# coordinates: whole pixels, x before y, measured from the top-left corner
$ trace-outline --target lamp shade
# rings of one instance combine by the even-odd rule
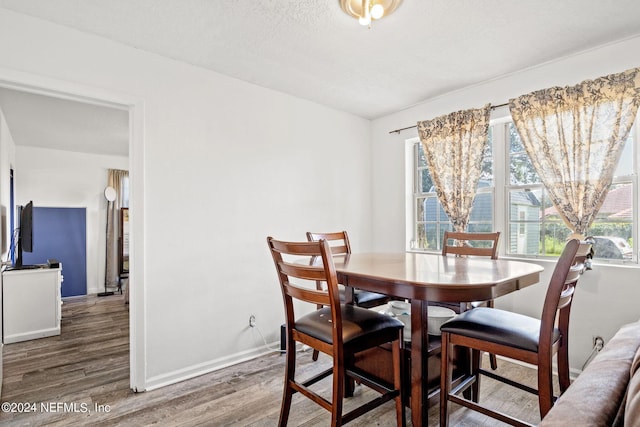
[[[112,202],[116,199],[117,195],[116,191],[113,187],[109,186],[107,186],[104,191],[104,195],[107,201]]]

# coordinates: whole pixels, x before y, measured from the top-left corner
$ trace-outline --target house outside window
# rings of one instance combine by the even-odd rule
[[[512,122],[504,121],[492,123],[489,133],[489,143],[485,151],[483,169],[474,201],[468,231],[502,231],[501,250],[505,255],[524,257],[558,257],[570,232],[558,214],[535,171]],[[638,263],[637,254],[633,247],[634,238],[637,234],[638,213],[637,204],[637,126],[637,120],[626,142],[610,190],[596,218],[588,231],[588,235],[595,236],[595,257],[598,261],[614,263]],[[440,251],[444,232],[453,228],[437,198],[426,163],[420,142],[417,138],[411,140],[414,162],[412,229],[409,237],[411,250],[428,251]]]

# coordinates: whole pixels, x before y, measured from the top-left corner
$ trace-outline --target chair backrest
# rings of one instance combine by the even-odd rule
[[[337,277],[330,246],[326,240],[321,240],[317,242],[292,242],[280,241],[268,236],[267,241],[278,274],[285,307],[286,321],[288,325],[294,325],[295,321],[294,299],[320,306],[328,306],[331,310],[332,321],[335,326],[333,330],[333,343],[342,345],[342,321]],[[322,290],[315,287],[318,282],[326,284],[326,290]]]
[[[567,339],[570,310],[573,297],[578,280],[585,269],[585,261],[591,250],[591,242],[572,239],[565,246],[552,274],[545,298],[541,319],[540,340],[540,352],[546,351],[551,352],[551,347],[554,328],[558,327],[563,335],[563,339]]]
[[[487,256],[497,260],[498,256],[498,245],[500,232],[463,232],[445,231],[442,246],[442,255],[453,254],[460,256]]]
[[[316,241],[325,240],[330,244],[332,255],[345,254],[351,254],[351,249],[349,239],[346,231],[342,231],[338,232],[318,233],[310,232],[306,232],[308,241]]]

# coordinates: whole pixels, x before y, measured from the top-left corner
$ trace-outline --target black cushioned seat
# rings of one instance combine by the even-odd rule
[[[371,308],[385,303],[389,300],[389,296],[373,292],[360,290],[356,289],[354,292],[354,303],[360,307]]]
[[[345,347],[358,346],[358,342],[363,339],[371,340],[371,335],[375,335],[375,339],[382,343],[392,341],[398,334],[398,330],[403,328],[404,324],[393,317],[379,313],[375,311],[350,305],[341,305],[342,319],[343,342]],[[332,334],[333,326],[329,307],[325,307],[300,318],[294,323],[297,330],[329,344],[333,344]]]
[[[537,352],[538,348],[540,329],[540,320],[513,312],[509,312],[493,308],[480,307],[467,311],[454,318],[441,326],[441,331],[454,333],[465,336],[531,351]],[[555,327],[553,338],[554,343],[560,338],[560,331]]]

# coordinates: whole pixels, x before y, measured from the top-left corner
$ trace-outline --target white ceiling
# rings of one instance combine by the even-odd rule
[[[141,49],[195,65],[370,119],[403,109],[430,98],[578,52],[640,34],[640,0],[405,0],[394,14],[373,23],[371,30],[361,26],[340,9],[338,0],[0,0],[1,7],[102,36]]]
[[[128,111],[31,93],[0,87],[0,107],[4,114],[14,142],[19,145],[96,154],[127,156],[129,140]]]

